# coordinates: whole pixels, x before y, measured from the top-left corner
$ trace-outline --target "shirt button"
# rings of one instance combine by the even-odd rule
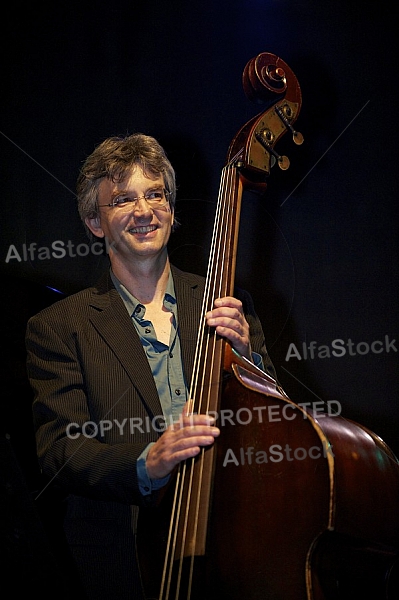
[[[149,334],[150,332],[151,334],[151,329],[147,327],[145,330],[145,333]]]
[[[175,393],[178,397],[181,393],[181,390],[179,389],[175,389]]]

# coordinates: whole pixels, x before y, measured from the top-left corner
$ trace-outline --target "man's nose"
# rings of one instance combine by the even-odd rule
[[[132,208],[132,211],[135,216],[144,216],[151,215],[152,217],[153,211],[151,207],[148,203],[145,198],[145,196],[141,196],[136,199]]]

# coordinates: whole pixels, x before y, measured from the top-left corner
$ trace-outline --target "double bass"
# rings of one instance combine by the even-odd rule
[[[205,316],[216,298],[233,294],[241,204],[244,190],[265,191],[267,178],[274,166],[286,171],[290,159],[279,154],[275,145],[287,131],[298,146],[302,144],[304,136],[293,128],[302,104],[300,85],[290,67],[275,54],[261,53],[247,63],[243,73],[244,91],[250,100],[266,103],[266,109],[243,126],[231,143],[221,178],[190,392],[194,412],[215,414],[221,434],[212,447],[202,450],[200,455],[179,465],[159,506],[139,511],[138,544],[140,565],[147,598],[162,600],[335,600],[349,599],[392,600],[399,598],[399,463],[392,451],[374,432],[339,415],[316,412],[295,402],[272,377],[235,352],[230,345],[205,325]]]

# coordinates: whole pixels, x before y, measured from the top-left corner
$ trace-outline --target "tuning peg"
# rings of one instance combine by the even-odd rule
[[[283,104],[285,105],[275,107],[275,111],[278,116],[284,124],[291,132],[293,136],[293,140],[296,145],[301,145],[304,140],[303,135],[299,132],[295,131],[292,126],[289,119],[292,117],[292,112],[291,107],[287,104]]]
[[[293,140],[296,145],[300,145],[302,144],[304,140],[303,135],[299,132],[295,131],[291,126],[290,129],[292,132],[293,136]]]
[[[258,132],[254,135],[259,142],[272,156],[275,160],[274,163],[272,159],[272,165],[273,167],[276,161],[278,165],[281,170],[286,170],[290,167],[290,162],[287,156],[282,156],[277,153],[271,145],[270,142],[273,141],[274,137],[272,133],[269,129],[263,129]]]

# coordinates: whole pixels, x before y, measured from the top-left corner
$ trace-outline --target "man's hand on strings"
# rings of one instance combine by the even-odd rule
[[[249,326],[244,316],[243,312],[242,303],[237,299],[233,297],[223,297],[215,300],[214,309],[210,311],[206,314],[206,320],[208,325],[215,328],[217,334],[227,339],[238,353],[250,360],[252,359],[249,332]]]
[[[188,402],[185,407],[179,420],[168,427],[157,441],[151,446],[146,459],[146,467],[148,475],[152,479],[160,479],[170,474],[177,464],[187,459],[194,457],[200,453],[202,447],[208,447],[212,445],[215,439],[220,434],[220,430],[214,426],[215,419],[209,415],[203,414],[191,414],[192,406],[192,402]]]

